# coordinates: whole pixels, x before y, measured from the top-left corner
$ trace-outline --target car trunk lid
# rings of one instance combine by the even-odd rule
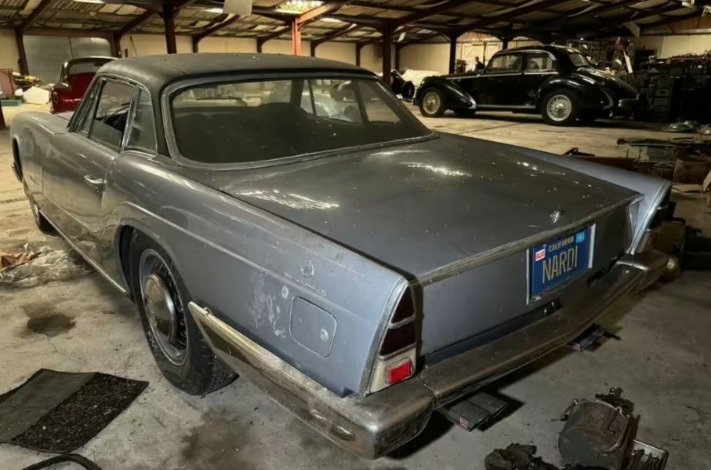
[[[533,297],[528,293],[527,248],[587,229],[591,237],[596,225],[595,243],[590,248],[595,254],[589,270],[571,282],[576,286],[621,253],[629,242],[625,207],[637,195],[630,190],[542,161],[518,148],[480,140],[443,135],[436,139],[413,144],[359,151],[340,156],[250,170],[201,173],[200,180],[230,195],[337,242],[408,277],[420,295],[423,312],[420,352],[438,361],[521,325],[516,322],[551,302],[566,298],[559,291]]]

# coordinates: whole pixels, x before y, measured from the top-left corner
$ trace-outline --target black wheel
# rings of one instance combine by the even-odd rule
[[[141,321],[149,346],[159,368],[163,374],[173,385],[191,395],[203,395],[224,387],[235,379],[236,374],[232,371],[214,355],[188,311],[189,295],[183,281],[173,263],[164,251],[153,241],[138,232],[134,232],[130,242],[130,257],[129,261],[131,288],[138,308]]]
[[[477,111],[473,109],[455,109],[454,111],[457,116],[464,118],[473,117]]]
[[[577,119],[579,115],[579,100],[577,96],[573,91],[565,89],[559,89],[551,92],[544,98],[541,109],[543,118],[546,123],[559,126],[564,126],[573,124]]]
[[[400,93],[403,98],[403,99],[410,100],[413,98],[416,90],[414,84],[411,82],[405,82],[402,86]]]
[[[424,90],[420,100],[419,107],[421,114],[426,117],[440,117],[445,113],[444,100],[441,92],[435,88],[430,87]]]
[[[29,202],[34,222],[39,230],[44,234],[54,236],[57,234],[55,229],[44,216],[41,212],[39,208],[30,194],[25,183],[23,183],[24,190]]]

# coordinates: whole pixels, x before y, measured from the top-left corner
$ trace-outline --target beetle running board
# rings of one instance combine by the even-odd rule
[[[508,403],[500,399],[483,392],[479,392],[469,397],[447,405],[437,410],[450,421],[455,424],[470,432],[476,428],[481,428],[490,423],[504,411],[508,407]]]

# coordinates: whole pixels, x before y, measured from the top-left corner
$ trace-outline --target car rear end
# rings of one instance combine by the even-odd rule
[[[640,209],[644,195],[630,192],[630,196],[576,218],[565,220],[566,213],[550,213],[560,226],[419,275],[408,283],[381,320],[370,350],[364,389],[346,396],[339,396],[227,325],[208,309],[191,303],[190,310],[209,342],[222,359],[331,441],[357,454],[373,459],[388,453],[418,435],[436,410],[463,398],[483,386],[560,347],[582,333],[619,298],[647,286],[663,272],[668,258],[634,240],[640,224],[649,224]]]

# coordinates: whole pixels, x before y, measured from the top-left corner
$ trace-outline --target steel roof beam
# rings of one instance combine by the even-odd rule
[[[311,44],[312,46],[312,50],[319,45],[325,42],[333,40],[337,38],[358,30],[362,29],[364,26],[352,23],[348,26],[340,29],[333,33],[325,35],[318,39],[312,40]]]
[[[224,28],[233,24],[241,18],[240,15],[235,15],[232,17],[224,20],[199,32],[193,36],[193,41],[196,43],[205,38],[219,31]]]
[[[17,29],[21,32],[25,32],[49,7],[53,2],[53,0],[42,0],[31,12],[20,24]]]

